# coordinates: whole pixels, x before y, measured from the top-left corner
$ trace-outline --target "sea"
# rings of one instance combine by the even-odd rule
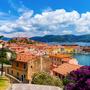
[[[84,65],[90,66],[90,54],[78,54],[74,53],[76,54],[70,54],[72,57],[77,59],[79,65],[83,65],[86,66]],[[87,47],[85,46],[90,46],[90,42],[86,43],[88,42],[65,42],[61,43],[57,42],[44,42],[49,45],[58,44],[61,46],[63,44],[71,45],[72,44],[78,44],[80,46]]]

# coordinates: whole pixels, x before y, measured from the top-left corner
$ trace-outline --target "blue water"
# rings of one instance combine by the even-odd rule
[[[89,67],[90,63],[90,53],[89,55],[83,54],[73,54],[73,56],[72,57],[77,59],[79,65],[88,65]]]
[[[64,42],[60,43],[56,42],[50,42],[52,43],[48,42],[44,42],[49,45],[58,44],[61,46],[63,44],[71,45],[72,44],[78,44],[80,46],[90,46],[90,42]]]
[[[77,59],[79,65],[88,65],[89,67],[90,63],[90,53],[89,55],[83,54],[71,54],[72,57]],[[49,45],[58,44],[61,46],[63,44],[71,45],[72,44],[78,44],[80,46],[90,46],[90,41],[89,43],[79,42],[69,42],[71,43],[66,42],[62,43],[58,43],[54,42],[55,43],[45,43]]]

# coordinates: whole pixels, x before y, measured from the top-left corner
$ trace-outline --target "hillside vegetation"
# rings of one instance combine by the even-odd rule
[[[36,41],[47,42],[90,42],[90,34],[83,35],[75,36],[77,35],[73,35],[69,34],[71,35],[48,35],[41,37],[35,37],[29,38],[34,40]]]

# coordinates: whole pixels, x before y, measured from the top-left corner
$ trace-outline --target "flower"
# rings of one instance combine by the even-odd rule
[[[90,90],[90,66],[83,66],[79,68],[79,69],[71,71],[69,74],[68,73],[66,77],[63,81],[63,82],[65,85],[65,89],[68,90]],[[65,82],[65,80],[66,80],[66,81]]]

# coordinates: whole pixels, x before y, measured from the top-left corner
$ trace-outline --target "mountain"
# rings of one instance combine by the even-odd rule
[[[75,36],[77,35],[67,34],[65,35],[46,35],[42,37],[39,37],[39,36],[28,38],[31,40],[33,40],[43,42],[90,42],[90,34],[81,35]],[[8,41],[12,39],[13,38],[2,37],[1,40],[6,41]]]
[[[3,37],[2,36],[1,40],[6,41],[8,41],[12,39],[13,38]]]
[[[45,42],[90,42],[90,34],[81,35],[75,36],[77,35],[67,34],[65,35],[48,35],[41,37],[37,36],[39,37],[35,36],[37,37],[28,38],[36,41]]]

